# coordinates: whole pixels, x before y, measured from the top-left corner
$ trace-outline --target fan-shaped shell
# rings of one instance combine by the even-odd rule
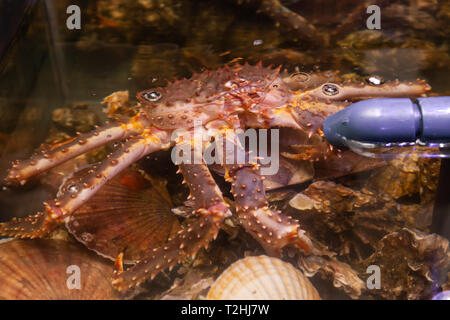
[[[234,263],[223,272],[211,287],[207,297],[209,299],[224,300],[228,299],[235,300],[267,300],[271,299],[276,300],[319,300],[320,297],[317,291],[308,279],[303,275],[301,271],[295,268],[290,264],[279,259],[266,256],[259,256],[257,257],[246,257]]]
[[[117,299],[118,295],[111,283],[111,276],[113,272],[113,267],[111,263],[86,249],[67,241],[57,240],[41,239],[39,240],[17,240],[1,241],[0,246],[0,299],[15,300],[96,300]],[[79,275],[79,290],[74,285],[73,278],[68,278]]]
[[[179,226],[177,218],[171,211],[172,204],[165,188],[152,185],[136,170],[126,170],[108,182],[87,202],[74,213],[66,223],[67,230],[76,237],[76,239],[98,254],[113,260],[121,253],[124,253],[124,263],[133,263],[146,257],[154,247],[158,247],[165,243],[170,234],[178,230]],[[75,185],[78,177],[76,174],[72,179],[68,180],[63,187],[71,184]]]

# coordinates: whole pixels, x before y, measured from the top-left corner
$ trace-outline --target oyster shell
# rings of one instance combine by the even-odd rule
[[[320,297],[317,291],[307,278],[297,269],[290,264],[278,259],[262,255],[262,256],[244,258],[234,263],[223,272],[215,282],[208,293],[207,298],[219,300],[229,299],[260,300],[274,299],[279,300],[319,300]]]
[[[375,191],[389,194],[392,198],[397,199],[404,197],[410,197],[415,194],[419,195],[422,204],[434,200],[435,194],[437,188],[440,165],[440,159],[424,157],[419,157],[419,152],[427,153],[431,150],[423,147],[420,151],[411,151],[411,155],[402,155],[388,161],[388,166],[374,170],[371,176],[368,180],[367,187]]]
[[[114,267],[104,259],[67,241],[43,239],[41,240],[8,240],[0,242],[0,280],[1,286],[0,299],[15,300],[29,299],[38,300],[94,300],[117,299],[118,295],[112,286],[110,277]],[[68,268],[76,265],[79,269],[79,289],[75,288],[69,289],[68,281],[74,270]]]
[[[350,265],[340,261],[333,257],[311,255],[306,257],[300,256],[297,263],[299,267],[303,270],[305,274],[311,277],[319,273],[320,277],[324,279],[330,279],[332,282],[334,287],[340,288],[349,296],[353,299],[359,298],[365,289],[365,283],[359,278],[358,274]]]
[[[380,267],[381,271],[381,286],[380,290],[369,290],[371,295],[381,297],[385,299],[431,299],[436,292],[445,287],[449,280],[448,278],[450,267],[450,249],[448,240],[436,234],[428,234],[414,229],[402,228],[402,229],[388,234],[379,241],[377,251],[365,261],[361,263],[361,269],[365,269],[370,265],[376,265]]]
[[[387,233],[402,227],[405,223],[399,207],[389,195],[381,193],[376,194],[369,190],[364,188],[359,191],[330,181],[316,181],[289,201],[289,205],[297,210],[291,214],[300,220],[301,224],[307,229],[313,238],[327,246],[332,251],[351,260],[361,261],[374,252],[376,243]]]

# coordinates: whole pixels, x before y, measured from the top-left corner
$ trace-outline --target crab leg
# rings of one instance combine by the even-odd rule
[[[231,214],[225,201],[206,164],[203,163],[199,164],[180,164],[180,170],[191,192],[189,199],[193,201],[195,209],[195,214],[199,217],[196,221],[189,224],[181,230],[162,247],[154,248],[147,258],[139,262],[134,266],[123,272],[121,256],[115,261],[117,267],[114,273],[113,285],[120,291],[125,291],[138,285],[149,278],[152,279],[159,273],[167,268],[171,269],[186,257],[194,257],[201,248],[207,248],[210,242],[216,238],[224,219]]]
[[[325,44],[326,40],[317,30],[313,25],[309,23],[305,18],[287,8],[278,0],[248,0],[245,2],[252,3],[258,6],[258,12],[262,12],[275,21],[277,26],[282,25],[289,29],[299,33],[299,36],[316,44]],[[233,0],[239,4],[244,2],[243,0]]]
[[[70,159],[87,152],[95,148],[106,144],[112,141],[121,140],[133,135],[141,133],[143,127],[140,123],[137,117],[128,124],[120,124],[114,123],[98,128],[91,132],[84,134],[80,134],[75,138],[68,142],[53,148],[51,146],[41,150],[41,154],[33,155],[30,159],[23,161],[15,161],[10,169],[5,181],[10,184],[18,184],[22,185],[26,183],[27,179],[40,173],[48,169],[56,166]]]
[[[0,223],[0,236],[12,236],[24,238],[32,238],[43,237],[53,230],[56,226],[65,220],[70,218],[74,211],[91,198],[105,183],[127,167],[144,156],[152,152],[163,149],[168,147],[167,140],[167,133],[162,131],[155,134],[149,134],[128,140],[121,148],[113,153],[98,166],[94,166],[87,175],[83,177],[77,182],[67,188],[66,191],[53,200],[45,203],[45,210],[35,215],[24,218],[16,218],[4,223]]]
[[[299,222],[289,217],[282,215],[281,212],[270,209],[266,199],[263,178],[260,173],[259,166],[257,163],[250,163],[249,156],[240,143],[238,138],[231,129],[226,131],[223,147],[218,147],[219,153],[222,149],[222,160],[224,154],[232,150],[228,145],[234,145],[235,159],[245,159],[246,164],[230,163],[223,163],[227,173],[225,178],[232,183],[232,192],[235,199],[238,216],[241,224],[264,248],[268,254],[279,256],[282,248],[287,245],[292,244],[301,249],[306,253],[310,253],[312,249],[312,245],[309,239],[300,228]],[[228,159],[233,158],[228,155]]]

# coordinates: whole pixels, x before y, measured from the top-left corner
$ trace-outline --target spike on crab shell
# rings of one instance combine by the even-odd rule
[[[179,223],[176,217],[171,211],[172,206],[170,197],[164,187],[160,185],[153,185],[137,170],[130,169],[123,172],[103,186],[88,202],[78,209],[72,217],[66,221],[66,226],[69,232],[73,234],[75,238],[97,253],[112,260],[116,259],[119,254],[123,255],[123,263],[132,264],[144,257],[148,249],[161,246],[169,236],[179,229]],[[70,180],[64,184],[70,184]]]
[[[319,300],[321,299],[316,289],[302,272],[288,263],[276,258],[265,256],[258,256],[256,257],[247,257],[237,261],[227,268],[219,277],[212,286],[208,293],[207,298],[214,300],[227,300],[231,299],[244,300]]]
[[[118,273],[118,274],[122,273],[124,269],[123,266],[123,252],[121,252],[117,257],[114,263],[114,273]]]
[[[102,258],[77,245],[67,241],[43,239],[35,240],[22,240],[14,239],[0,242],[0,280],[1,286],[0,299],[15,300],[47,300],[51,299],[66,300],[106,300],[117,299],[120,297],[111,284],[110,276],[112,272],[112,265]],[[78,272],[80,273],[79,284],[80,290],[71,289],[71,285],[77,286],[76,281],[69,283],[68,278]]]

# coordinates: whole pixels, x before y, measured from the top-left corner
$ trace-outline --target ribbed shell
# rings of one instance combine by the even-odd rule
[[[234,263],[222,273],[212,286],[206,298],[216,300],[311,300],[319,300],[321,299],[316,289],[302,272],[291,265],[279,259],[266,256],[259,256],[255,257],[246,257]]]
[[[0,242],[0,299],[13,300],[102,300],[117,299],[118,295],[111,283],[111,276],[113,272],[113,267],[111,263],[82,247],[67,241],[43,239],[35,240],[14,240]],[[68,267],[73,265],[78,266],[80,270],[80,289],[69,289],[67,285],[68,278],[75,274]]]
[[[149,182],[136,170],[126,170],[104,185],[88,202],[78,209],[66,224],[67,229],[82,243],[92,250],[103,256],[114,260],[120,253],[124,252],[124,263],[130,263],[145,258],[154,247],[159,247],[166,241],[170,234],[179,228],[178,220],[171,211],[171,204],[169,196],[165,197],[162,190],[159,190],[155,187],[149,187]]]

